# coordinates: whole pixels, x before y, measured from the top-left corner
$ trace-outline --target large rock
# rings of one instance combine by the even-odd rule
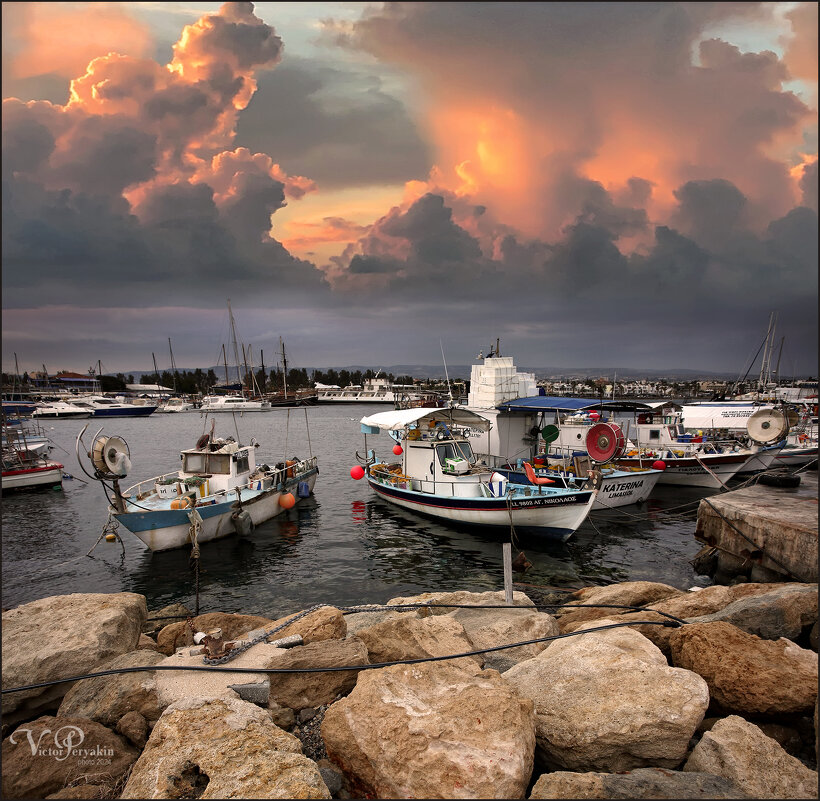
[[[522,798],[533,767],[534,725],[532,702],[517,695],[494,670],[471,675],[447,662],[395,666],[361,673],[352,694],[328,707],[320,730],[330,759],[341,767],[356,797],[398,798]]]
[[[96,722],[81,718],[59,718],[44,716],[18,727],[2,744],[2,797],[7,798],[41,798],[60,791],[73,783],[105,785],[109,792],[136,759],[139,752],[122,737]]]
[[[331,798],[317,766],[303,755],[298,739],[275,726],[265,711],[249,703],[233,699],[189,698],[168,707],[156,725],[141,756],[134,766],[121,798]]]
[[[439,615],[422,618],[407,617],[390,619],[359,631],[357,635],[365,644],[370,662],[374,664],[472,652],[474,648],[461,623],[448,616]],[[451,663],[471,672],[482,669],[483,659],[481,655],[451,659]]]
[[[617,628],[555,641],[537,657],[518,664],[502,676],[523,696],[535,702],[537,743],[540,755],[549,766],[581,771],[623,771],[646,766],[674,768],[684,760],[689,741],[703,717],[709,703],[708,689],[704,680],[690,671],[669,667],[661,651],[639,633],[627,628]],[[604,618],[582,625],[591,628],[612,622]]]
[[[565,605],[556,609],[554,615],[558,620],[561,631],[567,631],[569,626],[583,622],[616,615],[629,610],[617,608],[613,609],[607,607],[637,606],[656,605],[658,601],[684,594],[679,590],[666,584],[643,581],[634,581],[615,584],[602,587],[589,587],[583,588],[568,596]]]
[[[158,719],[162,711],[158,702],[154,671],[124,673],[90,678],[76,682],[63,699],[57,714],[58,718],[87,717],[113,729],[122,716],[131,711],[140,712],[151,724]],[[129,667],[138,667],[157,664],[165,659],[164,655],[148,650],[137,650],[114,658],[98,666],[98,671]]]
[[[88,593],[55,596],[28,603],[2,613],[2,689],[56,680],[91,672],[100,664],[113,657],[136,649],[142,625],[147,615],[145,596],[133,593],[97,594]],[[64,684],[2,695],[2,711],[5,723],[10,724],[35,716],[38,710],[55,709],[71,685]]]
[[[339,694],[347,694],[355,685],[359,671],[334,671],[270,675],[270,700],[281,706],[295,710],[331,704]],[[356,637],[343,640],[329,640],[284,650],[272,657],[267,667],[279,669],[325,668],[368,664],[368,652],[363,642]]]
[[[785,639],[770,641],[745,632],[726,622],[688,624],[671,632],[670,643],[673,664],[694,671],[706,680],[715,708],[724,712],[751,715],[813,714],[817,695],[818,659],[816,654]]]
[[[560,633],[556,619],[550,615],[525,608],[516,607],[501,609],[459,609],[447,615],[462,625],[468,638],[474,649],[493,648],[501,645],[550,637]],[[541,642],[498,651],[490,651],[483,654],[485,668],[493,668],[503,672],[519,662],[536,656],[548,646],[549,642]]]
[[[765,593],[741,597],[714,613],[687,618],[688,622],[711,622],[721,620],[732,624],[746,632],[770,640],[785,638],[793,640],[799,638],[804,629],[813,625],[818,619],[818,585],[792,584],[777,586]]]
[[[758,727],[738,716],[733,715],[717,722],[710,731],[705,732],[684,766],[682,770],[705,772],[724,777],[732,781],[752,798],[788,798],[805,799],[818,797],[818,774],[790,755],[773,739],[765,735]]]
[[[603,773],[576,773],[561,771],[541,775],[534,785],[529,798],[535,799],[737,799],[749,797],[730,780],[706,773],[680,772],[657,768],[640,768],[629,772],[617,774]]]

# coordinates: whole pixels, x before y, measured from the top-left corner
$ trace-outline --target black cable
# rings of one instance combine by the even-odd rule
[[[158,665],[139,667],[124,667],[12,688],[1,689],[2,694],[31,690],[85,679],[117,674],[157,670],[178,671],[197,671],[230,673],[275,674],[316,673],[374,669],[400,665],[408,665],[461,658],[528,645],[535,644],[598,631],[627,626],[642,625],[656,625],[672,628],[680,628],[680,623],[670,620],[665,621],[631,621],[627,623],[618,623],[498,646],[490,647],[452,655],[425,657],[421,658],[363,665],[345,666],[332,666],[316,668],[224,668],[206,665]]]

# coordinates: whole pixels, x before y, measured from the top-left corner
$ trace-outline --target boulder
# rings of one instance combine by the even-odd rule
[[[135,764],[121,797],[125,799],[144,798],[331,798],[317,766],[303,755],[298,739],[274,726],[264,709],[237,699],[187,698],[168,707],[155,726],[142,754]]]
[[[276,634],[274,638],[282,638],[298,634],[302,637],[303,643],[306,644],[334,639],[344,639],[347,631],[344,615],[340,610],[330,606],[322,606],[289,625]],[[295,615],[288,615],[274,621],[274,626],[280,626]]]
[[[738,716],[732,715],[716,723],[701,739],[692,752],[683,768],[684,771],[706,772],[729,779],[752,798],[788,798],[805,799],[818,797],[818,775],[797,759],[791,756],[773,739],[764,734],[758,727]]]
[[[681,772],[658,768],[639,768],[632,771],[617,774],[603,773],[576,773],[561,771],[541,775],[532,789],[529,799],[737,799],[749,797],[730,780],[706,773]]]
[[[148,722],[144,716],[138,712],[134,711],[129,711],[116,723],[116,731],[127,739],[137,748],[141,750],[145,745],[148,735]]]
[[[149,636],[145,634],[141,634],[138,641],[137,648],[139,650],[150,650],[158,652],[156,653],[161,653],[157,642]]]
[[[218,628],[222,630],[224,640],[229,641],[240,637],[250,631],[260,628],[274,628],[274,623],[271,619],[258,616],[215,612],[201,615],[192,619],[190,626],[185,620],[175,622],[163,627],[157,635],[157,645],[160,651],[169,656],[173,654],[177,648],[185,646],[194,646],[193,633],[200,632],[206,632]]]
[[[2,613],[2,685],[3,689],[50,681],[92,672],[98,665],[115,656],[135,650],[147,612],[145,597],[134,593],[95,594],[85,593],[49,597],[22,605]],[[38,710],[55,709],[71,685],[63,684],[2,695],[2,711],[4,722],[10,724],[34,717]]]
[[[350,692],[356,683],[358,671],[337,671],[328,672],[277,674],[270,674],[270,701],[284,707],[296,710],[332,703],[338,695]],[[368,650],[360,639],[353,637],[342,640],[332,640],[316,642],[286,650],[282,650],[271,658],[267,667],[280,669],[297,668],[321,668],[368,664]]]
[[[746,632],[770,640],[785,638],[796,640],[805,628],[814,624],[818,617],[818,585],[792,584],[781,585],[761,594],[741,597],[716,612],[687,618],[689,623],[711,622],[721,620],[732,624]]]
[[[548,766],[580,771],[625,771],[641,767],[677,767],[685,757],[689,741],[703,717],[709,703],[708,689],[703,679],[688,670],[670,668],[660,650],[639,633],[628,628],[617,628],[555,641],[537,657],[520,663],[502,675],[523,697],[531,698],[535,704],[538,754]],[[591,628],[611,621],[604,619],[582,625]]]
[[[706,680],[715,710],[743,715],[757,715],[812,714],[817,696],[818,668],[817,654],[798,646],[786,639],[771,641],[749,634],[726,622],[688,624],[672,632],[670,636],[671,658],[674,665],[696,672]]]
[[[159,631],[166,626],[180,621],[184,623],[188,617],[194,617],[193,613],[184,605],[180,603],[174,603],[155,611],[150,611],[145,622],[142,627],[142,632],[155,638]]]
[[[348,614],[344,616],[346,627],[346,637],[356,636],[358,631],[389,619],[393,619],[403,617],[419,617],[415,611],[399,612],[395,612],[387,610],[380,610],[371,612],[360,612]]]
[[[65,788],[55,793],[46,796],[47,800],[56,799],[107,799],[112,797],[112,786],[103,784],[96,784],[80,783]]]
[[[50,716],[43,716],[17,728],[2,744],[2,798],[43,798],[50,794],[59,792],[73,783],[105,785],[109,792],[137,758],[139,752],[122,737],[96,722],[81,718],[57,718]]]
[[[447,662],[395,666],[362,672],[352,694],[328,707],[320,728],[329,758],[342,769],[354,797],[403,798],[522,798],[531,776],[535,740],[532,702],[517,695],[494,670],[484,671],[471,675]]]
[[[524,608],[506,608],[504,609],[458,609],[446,615],[462,625],[468,638],[474,649],[490,648],[511,643],[543,638],[559,634],[558,623],[551,615]],[[542,642],[499,651],[491,651],[483,654],[485,668],[492,668],[503,672],[519,662],[536,656],[548,646],[549,642]]]
[[[562,632],[567,630],[567,626],[578,623],[616,615],[630,610],[606,608],[608,605],[619,606],[655,606],[658,601],[683,594],[680,590],[665,584],[645,581],[635,581],[615,584],[602,587],[589,587],[583,588],[568,596],[566,603],[554,612]]]
[[[113,728],[124,714],[130,711],[138,712],[152,723],[158,719],[162,711],[158,701],[154,671],[123,673],[84,679],[75,683],[64,697],[57,713],[58,718],[84,717]],[[97,671],[159,664],[166,658],[161,654],[146,650],[136,650],[107,661],[97,667]]]
[[[369,661],[374,664],[422,658],[432,656],[443,656],[468,652],[475,650],[461,623],[448,616],[437,615],[422,618],[406,617],[387,620],[359,631],[357,635],[367,648]],[[481,655],[451,659],[451,663],[471,672],[480,670],[484,662]]]

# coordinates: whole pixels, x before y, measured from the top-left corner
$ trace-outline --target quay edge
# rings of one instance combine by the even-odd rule
[[[695,560],[696,571],[711,574],[717,583],[727,583],[745,579],[755,582],[799,581],[816,584],[818,577],[818,473],[813,471],[801,473],[801,484],[795,488],[771,487],[759,483],[700,501],[695,538],[705,544]]]

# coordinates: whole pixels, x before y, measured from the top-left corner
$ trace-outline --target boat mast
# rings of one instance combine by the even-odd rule
[[[227,304],[228,308],[234,354],[237,372],[237,376],[240,384],[243,397],[244,397],[244,383],[240,371],[240,364],[234,319],[231,308],[230,301],[228,298]]]
[[[168,340],[169,344],[170,357],[170,361],[173,379],[174,387],[174,393],[177,394],[177,369],[175,363],[172,349],[171,344],[171,340],[169,336]]]
[[[260,357],[262,376],[262,395],[265,394],[267,382],[267,378],[265,372],[263,351],[260,347]]]
[[[286,359],[284,343],[280,335],[280,344],[282,360],[283,378],[284,398],[287,399],[287,361]]]
[[[224,343],[222,344],[223,360],[225,365],[226,379],[226,392],[228,391],[227,388],[230,382],[229,383],[228,367],[227,360]]]
[[[762,391],[768,382],[770,377],[771,357],[773,348],[774,332],[777,314],[776,312],[771,312],[770,319],[766,339],[765,348],[761,366],[758,384],[758,391]]]

